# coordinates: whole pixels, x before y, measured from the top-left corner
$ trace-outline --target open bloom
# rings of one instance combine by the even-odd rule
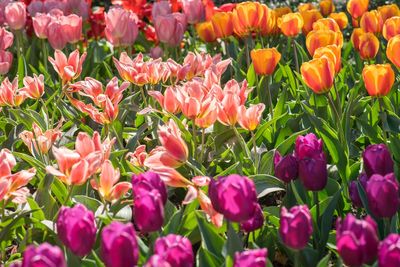
[[[369,0],[349,0],[347,3],[347,10],[350,14],[352,18],[357,19],[363,15],[368,10]]]
[[[10,2],[5,8],[5,15],[6,21],[10,28],[14,30],[18,30],[22,29],[25,25],[26,21],[26,5],[22,2]]]
[[[345,29],[347,27],[348,23],[348,19],[346,13],[342,12],[338,12],[340,13],[331,13],[328,17],[334,19],[339,26],[341,30]]]
[[[76,79],[81,73],[82,69],[82,65],[86,57],[86,51],[80,58],[79,51],[80,50],[76,50],[71,53],[67,59],[66,55],[62,51],[56,50],[54,54],[54,58],[49,57],[49,60],[53,66],[55,70],[59,75],[62,79],[64,83]]]
[[[27,96],[18,88],[18,77],[15,77],[11,84],[7,76],[2,82],[0,86],[0,106],[5,106],[16,107],[20,106]]]
[[[389,18],[383,25],[382,34],[385,39],[389,41],[394,37],[399,34],[400,34],[400,16],[396,16],[396,17]]]
[[[274,71],[281,58],[281,55],[276,48],[266,48],[264,49],[256,49],[252,50],[250,54],[256,74],[261,75],[271,75]]]
[[[362,74],[363,79],[364,83],[369,95],[374,97],[378,97],[387,95],[390,91],[394,83],[395,77],[394,72],[390,65],[391,64],[378,64],[374,65],[368,65],[364,67]]]
[[[39,99],[44,93],[44,77],[41,73],[38,77],[35,73],[32,77],[28,76],[24,77],[23,81],[24,87],[19,91],[24,94],[29,98],[34,99]]]
[[[248,250],[241,252],[237,252],[235,253],[234,262],[234,267],[262,267],[266,266],[267,260],[267,256],[268,252],[266,248],[262,248],[260,249],[256,249]]]
[[[387,56],[390,61],[398,68],[400,68],[400,34],[399,34],[390,39],[387,46],[386,53]]]
[[[301,31],[304,25],[304,21],[303,18],[300,13],[289,13],[279,17],[277,23],[282,32],[285,36],[292,37],[297,36]]]
[[[138,33],[138,25],[137,27],[138,20],[137,16],[131,11],[120,8],[113,7],[106,13],[105,18],[106,27],[105,30],[105,34],[108,41],[115,47],[132,45],[135,41],[137,37]]]
[[[66,267],[67,265],[64,257],[64,253],[59,247],[50,245],[49,243],[45,242],[36,247],[34,245],[30,245],[24,250],[23,257],[22,266],[26,267],[31,266],[40,266],[47,265],[53,266]]]
[[[164,96],[161,92],[157,91],[148,91],[148,94],[151,96],[159,103],[163,110],[175,114],[179,112],[180,110],[180,103],[178,99],[179,91],[174,87],[169,86],[171,87],[167,87],[164,93]]]
[[[370,32],[376,34],[377,34],[381,33],[384,21],[383,20],[380,14],[377,10],[371,10],[373,11],[366,12],[363,14],[360,20],[360,25],[362,29],[366,32]]]
[[[320,94],[325,93],[329,91],[333,85],[335,73],[335,67],[334,63],[328,57],[322,56],[324,57],[316,58],[308,62],[303,63],[301,67],[301,74],[304,81],[315,93]]]
[[[13,59],[13,55],[11,52],[0,50],[0,75],[4,75],[8,73],[12,65]]]
[[[306,40],[306,46],[311,56],[313,56],[316,49],[322,47],[329,45],[333,45],[334,44],[341,48],[342,46],[343,48],[343,36],[341,32],[337,32],[330,30],[313,30],[307,35]]]
[[[178,126],[172,118],[170,121],[163,125],[160,125],[158,131],[158,136],[159,140],[162,145],[167,151],[167,152],[177,160],[183,163],[187,160],[188,156],[188,149],[186,143],[181,136],[181,132]]]
[[[251,105],[247,110],[245,106],[241,106],[239,109],[238,123],[239,123],[241,127],[249,131],[254,131],[260,123],[265,106],[263,103],[261,103],[255,105]]]
[[[49,150],[56,141],[61,135],[60,126],[61,128],[62,119],[57,127],[53,129],[46,130],[45,132],[35,123],[32,124],[32,131],[25,130],[21,132],[19,136],[22,140],[29,150],[33,155],[38,152],[45,154],[47,154]]]
[[[173,234],[168,235],[163,237],[158,238],[155,242],[154,247],[154,253],[167,262],[172,266],[179,267],[192,267],[194,264],[194,258],[192,246],[188,238],[181,236]]]

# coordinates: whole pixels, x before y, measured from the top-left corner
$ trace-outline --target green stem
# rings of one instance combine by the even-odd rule
[[[247,158],[251,159],[251,155],[249,150],[243,138],[238,131],[235,126],[232,126],[232,128],[237,138],[239,143],[244,151],[247,157]]]
[[[301,73],[299,71],[299,64],[297,50],[294,38],[291,38],[292,45],[294,53],[295,66],[296,70],[297,73]]]
[[[383,138],[386,145],[387,143],[387,134],[384,128],[384,126],[386,122],[386,118],[384,112],[384,105],[383,100],[380,96],[378,99],[379,103],[381,122],[382,126]]]
[[[254,155],[255,167],[256,174],[258,174],[259,160],[258,154],[257,151],[256,139],[253,131],[251,131],[251,136],[253,144]]]
[[[344,141],[343,129],[342,131],[340,116],[337,110],[332,98],[330,94],[330,92],[328,92],[327,95],[328,101],[333,111],[336,118],[336,123],[338,130],[339,139],[341,142],[345,142]]]
[[[143,86],[140,86],[140,90],[144,104],[145,104],[145,107],[149,106],[148,105],[146,96],[144,90]]]
[[[114,124],[112,124],[112,129],[119,145],[122,150],[124,148],[123,141],[124,140],[121,140],[119,135],[116,130]]]
[[[201,143],[200,161],[201,163],[203,160],[204,155],[205,143],[205,128],[202,128]]]
[[[297,250],[296,252],[295,250],[294,257],[294,266],[296,267],[300,267],[301,265],[301,251]]]
[[[390,227],[391,229],[391,218],[386,218],[384,219],[385,231],[385,236],[389,235],[391,232]]]
[[[46,71],[47,73],[48,71],[48,49],[46,41],[46,39],[42,39],[41,41],[42,45],[43,64]]]
[[[198,175],[205,176],[205,174],[193,164],[188,160],[185,162],[186,166],[187,166],[193,170],[194,172],[198,174]]]
[[[192,137],[194,145],[193,153],[193,157],[196,158],[197,144],[197,136],[195,123],[195,119],[193,119],[192,122]]]
[[[318,191],[313,191],[314,205],[315,203],[316,209],[316,216],[317,226],[319,229],[320,225],[320,209],[318,195]]]
[[[271,93],[269,87],[269,80],[270,82],[269,76],[265,76],[266,78],[266,89],[268,98],[270,114],[270,119],[272,119],[274,115],[273,112],[273,107],[274,109],[273,105]]]

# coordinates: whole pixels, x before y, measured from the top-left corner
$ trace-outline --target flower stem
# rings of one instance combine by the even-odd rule
[[[384,105],[383,100],[380,96],[378,99],[379,103],[380,113],[382,128],[383,138],[386,145],[387,143],[387,134],[384,128],[386,120],[386,119],[384,112]]]
[[[297,250],[296,250],[294,254],[294,265],[295,267],[299,267],[301,266],[301,262],[300,257],[301,259],[301,251]]]
[[[48,71],[48,49],[46,41],[46,39],[42,39],[41,41],[42,45],[43,64],[46,71],[47,73]]]
[[[205,174],[193,164],[188,160],[185,162],[186,166],[187,166],[193,170],[193,171],[199,175],[204,176]]]
[[[232,126],[232,128],[238,140],[238,141],[245,153],[247,158],[251,159],[251,155],[249,150],[243,138],[238,131],[235,126]]]
[[[202,163],[204,155],[205,143],[205,128],[202,128],[201,144],[200,160]]]
[[[291,38],[291,41],[293,49],[294,54],[295,68],[297,73],[299,73],[299,64],[297,50],[294,38]]]
[[[258,153],[257,155],[257,150],[256,139],[253,131],[251,131],[251,136],[253,144],[254,156],[254,162],[256,174],[258,174],[259,160]]]
[[[271,93],[269,87],[269,80],[270,82],[269,76],[265,76],[266,80],[267,80],[266,83],[266,89],[268,98],[270,113],[270,119],[272,119],[274,115],[273,112],[273,105]]]
[[[195,119],[193,119],[192,122],[192,137],[194,145],[193,153],[193,157],[196,158],[197,142],[197,136],[196,132]]]
[[[316,215],[317,227],[321,226],[320,225],[320,209],[318,195],[318,191],[313,191],[314,205],[315,203],[316,209]]]
[[[146,97],[143,86],[140,86],[140,90],[142,97],[144,103],[147,108],[148,105]]]

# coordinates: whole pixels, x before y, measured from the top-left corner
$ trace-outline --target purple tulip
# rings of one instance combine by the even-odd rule
[[[371,217],[367,216],[365,220],[359,220],[349,213],[343,221],[339,218],[336,225],[336,229],[337,249],[345,264],[351,266],[360,266],[364,264],[372,262],[376,258],[379,240],[377,234],[377,226]]]
[[[67,265],[65,260],[63,251],[59,247],[50,245],[49,243],[44,243],[36,247],[33,245],[28,246],[24,252],[23,255],[22,267],[32,267],[49,266],[66,267]]]
[[[299,161],[299,177],[303,184],[306,189],[313,191],[318,191],[322,190],[326,186],[328,177],[327,166],[325,155],[321,153],[319,158],[306,158]]]
[[[171,267],[171,265],[165,260],[160,256],[156,254],[154,255],[152,255],[144,266],[145,267]]]
[[[181,2],[183,3],[182,8],[185,15],[189,24],[195,24],[200,22],[204,20],[205,14],[205,7],[201,0],[185,0]]]
[[[356,207],[361,208],[363,207],[362,200],[361,200],[357,185],[357,181],[351,181],[349,187],[349,192],[350,198],[355,208]],[[358,180],[361,184],[365,191],[367,185],[368,179],[367,175],[365,173],[361,173],[358,178]]]
[[[223,214],[227,219],[236,222],[242,222],[251,219],[254,215],[257,205],[257,196],[255,186],[253,181],[246,177],[234,174],[224,177],[220,177],[216,180],[212,179],[209,185],[209,196],[213,206],[216,211]]]
[[[312,133],[311,133],[304,136],[298,136],[296,140],[295,149],[296,159],[301,160],[307,158],[313,158],[317,155],[321,153],[323,153],[323,143],[321,139],[317,139],[317,137]]]
[[[286,183],[290,183],[290,181],[296,179],[298,175],[298,166],[297,159],[292,155],[287,155],[283,157],[282,157],[278,151],[276,151],[274,157],[274,166],[275,176],[280,179]]]
[[[172,266],[177,267],[190,267],[194,265],[194,256],[191,243],[186,237],[181,236],[173,234],[168,235],[157,239],[154,246],[154,252],[167,262]]]
[[[384,176],[377,174],[372,175],[368,181],[366,190],[369,208],[374,215],[381,218],[390,218],[398,211],[400,203],[399,194],[399,184],[393,172]]]
[[[240,225],[241,229],[248,233],[256,230],[262,227],[264,223],[264,215],[260,205],[258,203],[254,214],[253,217],[248,220],[241,222]]]
[[[160,176],[156,173],[148,171],[149,172],[147,172],[132,176],[132,184],[133,192],[134,196],[139,195],[143,192],[148,192],[154,189],[155,189],[160,193],[162,200],[163,204],[165,204],[167,200],[167,189],[165,183],[161,180]]]
[[[290,248],[299,250],[304,248],[307,244],[310,238],[313,231],[312,220],[310,212],[306,205],[293,206],[289,211],[283,206],[281,210],[280,221],[280,226],[279,230],[280,236],[284,244]]]
[[[378,250],[378,259],[379,267],[393,267],[400,266],[400,235],[396,234],[389,234],[380,244]]]
[[[235,254],[234,263],[234,267],[265,267],[266,265],[268,252],[266,248],[261,248],[263,249],[257,249],[249,250],[241,252],[236,252]]]
[[[373,145],[369,145],[364,151],[362,156],[363,156],[364,169],[369,178],[374,174],[378,174],[385,175],[394,172],[394,163],[389,150],[385,144],[375,144]]]
[[[95,242],[96,236],[96,230],[95,219],[92,211],[89,211],[85,206],[81,204],[77,204],[74,208],[65,207],[61,207],[58,217],[56,225],[59,239],[75,254],[82,257],[88,254],[91,250]]]
[[[150,232],[158,231],[162,227],[164,219],[164,207],[162,197],[158,190],[154,189],[148,192],[144,192],[134,197],[134,214],[135,222],[140,231],[145,233]]]
[[[153,3],[152,10],[152,15],[153,21],[157,16],[162,15],[167,15],[171,13],[172,12],[171,9],[169,1],[159,1],[161,2],[157,2]]]
[[[139,250],[133,225],[131,223],[125,224],[116,221],[113,222],[102,230],[101,239],[101,252],[102,258],[104,262],[107,267],[123,267],[136,266],[139,256]]]

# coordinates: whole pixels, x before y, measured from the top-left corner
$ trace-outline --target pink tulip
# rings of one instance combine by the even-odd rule
[[[47,154],[49,150],[56,141],[58,139],[61,137],[61,133],[60,128],[62,124],[62,119],[56,128],[47,130],[44,133],[42,130],[35,122],[32,126],[32,131],[23,130],[19,135],[19,136],[24,143],[28,148],[31,154],[37,153],[39,151],[43,154]]]
[[[131,183],[127,182],[118,182],[120,177],[120,173],[118,169],[114,169],[111,162],[106,159],[102,165],[100,174],[99,181],[92,179],[91,184],[94,189],[99,191],[99,193],[103,199],[109,202],[113,202],[119,199],[128,192],[128,190],[132,187]]]
[[[2,25],[6,22],[5,15],[5,7],[10,3],[14,1],[12,0],[4,0],[0,1],[0,25]]]
[[[60,50],[56,50],[54,55],[54,59],[49,56],[49,60],[53,66],[55,70],[59,75],[62,79],[64,83],[76,79],[80,74],[82,70],[82,65],[86,57],[86,52],[79,56],[79,50],[76,50],[69,55],[68,60],[64,53]]]
[[[256,105],[251,105],[247,110],[245,106],[241,106],[239,109],[238,123],[239,123],[241,127],[249,131],[252,131],[256,129],[256,128],[259,124],[262,117],[262,114],[265,108],[264,104],[261,103]]]
[[[161,144],[168,152],[171,155],[177,160],[181,162],[185,162],[188,157],[188,150],[187,146],[185,142],[181,136],[181,132],[175,121],[171,119],[170,121],[163,125],[160,125],[158,129],[158,136]]]
[[[55,17],[53,17],[49,24],[47,26],[47,37],[50,44],[53,49],[58,50],[62,50],[66,45],[68,41],[67,40],[65,34],[64,36],[64,31],[63,26],[60,19]]]
[[[77,137],[75,145],[75,150],[79,153],[81,157],[91,157],[99,153],[101,156],[101,162],[102,162],[108,159],[110,155],[112,146],[115,142],[115,138],[112,139],[106,138],[102,143],[100,135],[96,130],[91,138],[86,132],[80,132]]]
[[[225,91],[222,101],[219,102],[218,109],[218,121],[223,124],[227,126],[235,126],[238,120],[240,103],[240,99],[237,95],[230,91],[226,92]]]
[[[25,27],[26,21],[26,7],[24,3],[22,2],[13,2],[8,4],[5,8],[5,15],[6,21],[10,28],[14,30],[19,30]]]
[[[186,16],[188,23],[193,24],[199,23],[200,22],[204,20],[205,16],[205,7],[201,0],[184,0],[183,2],[182,0],[183,6],[183,11]]]
[[[65,4],[65,8],[66,14],[73,14],[77,15],[83,19],[83,20],[87,20],[89,17],[89,8],[90,8],[87,0],[67,0]]]
[[[165,184],[172,187],[182,187],[186,188],[188,185],[192,185],[192,182],[187,179],[180,174],[179,172],[172,168],[164,166],[161,166],[153,168],[152,167],[151,171],[158,174]]]
[[[10,150],[6,149],[2,149],[1,151],[0,149],[0,164],[1,168],[0,169],[0,177],[6,176],[11,174],[11,169],[13,169],[14,168],[16,164],[16,160]]]
[[[6,106],[15,107],[20,106],[25,99],[26,99],[26,95],[21,93],[18,87],[18,77],[14,78],[13,82],[11,83],[8,78],[7,76],[3,81],[0,86],[0,106]]]
[[[40,0],[34,0],[27,6],[27,10],[29,14],[32,18],[36,16],[39,13],[45,13],[46,11],[44,5],[44,3]]]
[[[183,38],[183,35],[186,29],[186,19],[184,14],[180,13],[174,13],[170,14],[164,15],[159,15],[154,18],[155,31],[160,42],[168,44],[170,46],[178,46],[181,42]]]
[[[146,145],[139,145],[132,154],[132,152],[127,153],[129,154],[125,157],[129,159],[130,163],[134,166],[140,167],[144,167],[144,163],[148,155],[146,151]]]
[[[82,31],[82,17],[80,17],[74,14],[70,15],[61,17],[61,22],[62,28],[64,35],[65,40],[69,43],[72,44],[76,43],[81,39]]]
[[[47,30],[48,26],[52,19],[48,14],[37,13],[32,19],[32,20],[34,31],[37,37],[41,39],[47,39]]]
[[[163,49],[159,46],[155,46],[150,49],[150,54],[151,58],[155,59],[160,58],[162,57],[164,53]]]
[[[152,168],[156,168],[162,166],[174,168],[176,168],[182,165],[183,163],[178,160],[172,155],[163,147],[162,146],[158,146],[151,151],[150,152],[144,161],[143,165],[150,169]]]
[[[153,4],[152,11],[152,15],[153,21],[157,16],[162,15],[166,15],[171,14],[171,9],[169,1],[159,1],[161,2],[156,2]]]
[[[38,77],[35,73],[34,77],[26,76],[23,80],[24,88],[23,88],[19,91],[24,94],[29,98],[34,99],[39,99],[44,93],[44,77],[41,73]]]
[[[12,46],[14,38],[14,34],[8,31],[3,27],[0,27],[0,50],[5,50]]]
[[[8,73],[12,65],[13,59],[13,55],[11,52],[0,50],[0,75],[4,75]]]
[[[105,20],[106,24],[105,33],[107,39],[112,45],[116,47],[123,46],[128,46],[132,45],[135,41],[137,37],[138,33],[138,20],[137,16],[133,12],[125,10],[121,8],[111,8],[105,15]]]
[[[154,98],[160,105],[162,109],[170,113],[175,114],[179,112],[180,110],[180,104],[177,98],[179,93],[174,87],[168,87],[165,91],[163,96],[160,91],[148,91],[148,94]]]

